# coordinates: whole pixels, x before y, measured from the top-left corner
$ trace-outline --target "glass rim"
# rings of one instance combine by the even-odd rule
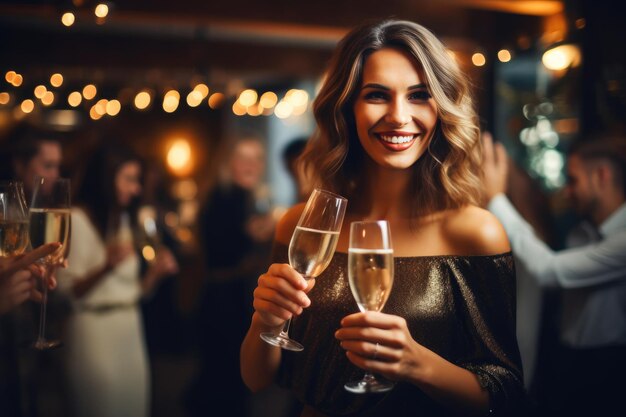
[[[384,219],[380,219],[378,220],[359,220],[350,222],[352,228],[353,223],[354,224],[358,225],[361,224],[385,224],[388,228],[389,224],[389,221]]]
[[[314,191],[318,191],[317,192],[330,195],[338,199],[346,201],[348,199],[338,194],[328,190],[320,188],[314,188]]]

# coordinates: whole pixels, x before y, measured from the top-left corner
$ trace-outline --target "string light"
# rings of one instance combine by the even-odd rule
[[[22,111],[23,112],[27,114],[32,112],[34,108],[34,103],[31,99],[27,99],[22,102],[20,107]]]
[[[55,97],[54,98],[54,93],[51,91],[46,91],[41,99],[41,101],[45,106],[49,106],[52,104],[53,104]]]
[[[110,116],[115,116],[120,113],[121,108],[121,104],[118,100],[114,99],[107,102],[106,107],[106,113]]]
[[[80,92],[77,91],[71,92],[68,97],[68,104],[73,107],[77,107],[82,101],[82,96]]]
[[[198,91],[201,95],[201,100],[202,100],[207,97],[209,93],[209,89],[207,85],[202,83],[199,83],[201,84],[197,84],[194,88],[194,91]]]
[[[224,94],[217,92],[215,93],[214,93],[209,97],[208,104],[211,109],[216,109],[220,107],[223,103],[225,98]]]
[[[511,54],[509,50],[505,49],[501,49],[497,54],[499,60],[504,63],[509,62],[511,59]]]
[[[7,71],[5,75],[5,79],[8,83],[12,84],[14,78],[17,73],[15,71],[9,70],[11,71]]]
[[[9,103],[10,99],[10,94],[6,92],[1,92],[0,95],[0,105],[5,105]]]
[[[67,12],[63,14],[61,18],[62,24],[66,26],[67,27],[69,27],[73,25],[75,21],[75,17],[73,13],[69,12]]]
[[[262,107],[266,109],[270,109],[274,107],[277,103],[278,102],[278,98],[276,94],[274,92],[268,91],[263,94],[260,99],[259,102]]]
[[[85,100],[90,100],[94,98],[96,96],[97,92],[97,88],[92,84],[88,84],[83,88],[82,93]]]
[[[243,106],[247,107],[252,105],[255,104],[258,96],[256,91],[252,89],[246,89],[240,93],[238,100],[241,104]]]
[[[151,98],[150,94],[146,91],[141,91],[136,95],[134,100],[134,104],[137,109],[142,110],[146,109],[150,104],[151,100]]]
[[[63,77],[60,73],[56,73],[52,75],[50,79],[50,82],[53,87],[60,87],[63,83]]]
[[[16,87],[18,87],[22,85],[23,79],[22,75],[17,73],[13,76],[11,84]]]
[[[107,4],[101,3],[95,7],[94,14],[99,18],[104,18],[108,15],[109,11],[109,8]]]
[[[486,60],[485,56],[481,53],[474,53],[472,56],[472,62],[475,66],[480,67],[485,65],[486,64]]]
[[[292,115],[293,109],[293,105],[288,102],[283,100],[277,104],[274,110],[274,114],[279,118],[281,119],[285,119]]]
[[[39,85],[35,87],[34,92],[35,97],[39,99],[43,98],[44,94],[47,92],[47,88],[43,85]]]
[[[174,112],[178,108],[180,97],[180,93],[175,90],[170,90],[164,95],[163,103],[162,107],[165,112],[170,113]]]

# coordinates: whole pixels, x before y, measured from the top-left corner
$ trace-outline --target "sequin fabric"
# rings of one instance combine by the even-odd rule
[[[515,275],[513,258],[511,252],[492,256],[452,256],[398,257],[394,259],[395,278],[391,293],[383,312],[404,317],[415,340],[450,361],[475,373],[481,385],[489,391],[492,414],[512,415],[522,408],[525,398],[521,370],[521,362],[515,334]],[[449,411],[433,400],[412,384],[400,382],[389,393],[361,395],[349,393],[344,388],[344,383],[361,377],[364,372],[348,361],[333,333],[340,327],[340,319],[359,310],[349,288],[347,272],[347,254],[337,252],[327,269],[317,278],[316,285],[309,294],[312,304],[299,316],[292,320],[290,336],[304,344],[304,352],[283,351],[281,367],[279,373],[279,384],[292,390],[300,401],[327,415],[390,416],[418,415],[423,416],[451,415]],[[278,262],[287,262],[287,245],[275,244],[274,259]]]

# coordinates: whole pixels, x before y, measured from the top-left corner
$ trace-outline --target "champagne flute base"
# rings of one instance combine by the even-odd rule
[[[61,346],[61,342],[58,340],[47,340],[43,339],[45,340],[38,340],[33,344],[33,348],[37,349],[38,350],[47,350],[57,348]]]
[[[261,339],[270,344],[287,350],[294,351],[302,351],[304,348],[300,343],[288,337],[281,335],[276,335],[272,333],[266,332],[260,334]]]
[[[362,380],[349,382],[343,386],[347,391],[358,394],[377,393],[381,393],[389,391],[394,387],[394,383],[389,381],[382,381],[377,379],[372,375],[366,375]]]

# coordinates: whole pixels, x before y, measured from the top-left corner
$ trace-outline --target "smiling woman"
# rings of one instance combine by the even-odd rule
[[[242,376],[249,388],[257,391],[275,381],[291,390],[304,405],[303,416],[344,415],[393,416],[441,416],[491,413],[506,416],[524,414],[526,402],[521,373],[521,362],[515,336],[515,277],[513,259],[505,232],[495,217],[479,207],[480,149],[479,131],[467,80],[444,46],[429,30],[413,22],[389,20],[354,28],[339,44],[313,107],[318,127],[300,160],[313,186],[337,192],[349,200],[336,251],[327,269],[314,280],[307,281],[286,263],[287,245],[303,210],[302,204],[289,209],[277,226],[273,264],[259,277],[254,296],[255,313],[241,350]],[[393,239],[394,285],[383,311],[357,312],[347,280],[349,231],[352,222],[387,220]],[[307,348],[303,353],[287,354],[260,341],[259,333],[276,332],[293,317],[290,333]],[[354,392],[370,392],[367,388],[345,391],[344,384],[361,376],[364,370],[395,382],[395,388],[383,394],[355,397]]]

